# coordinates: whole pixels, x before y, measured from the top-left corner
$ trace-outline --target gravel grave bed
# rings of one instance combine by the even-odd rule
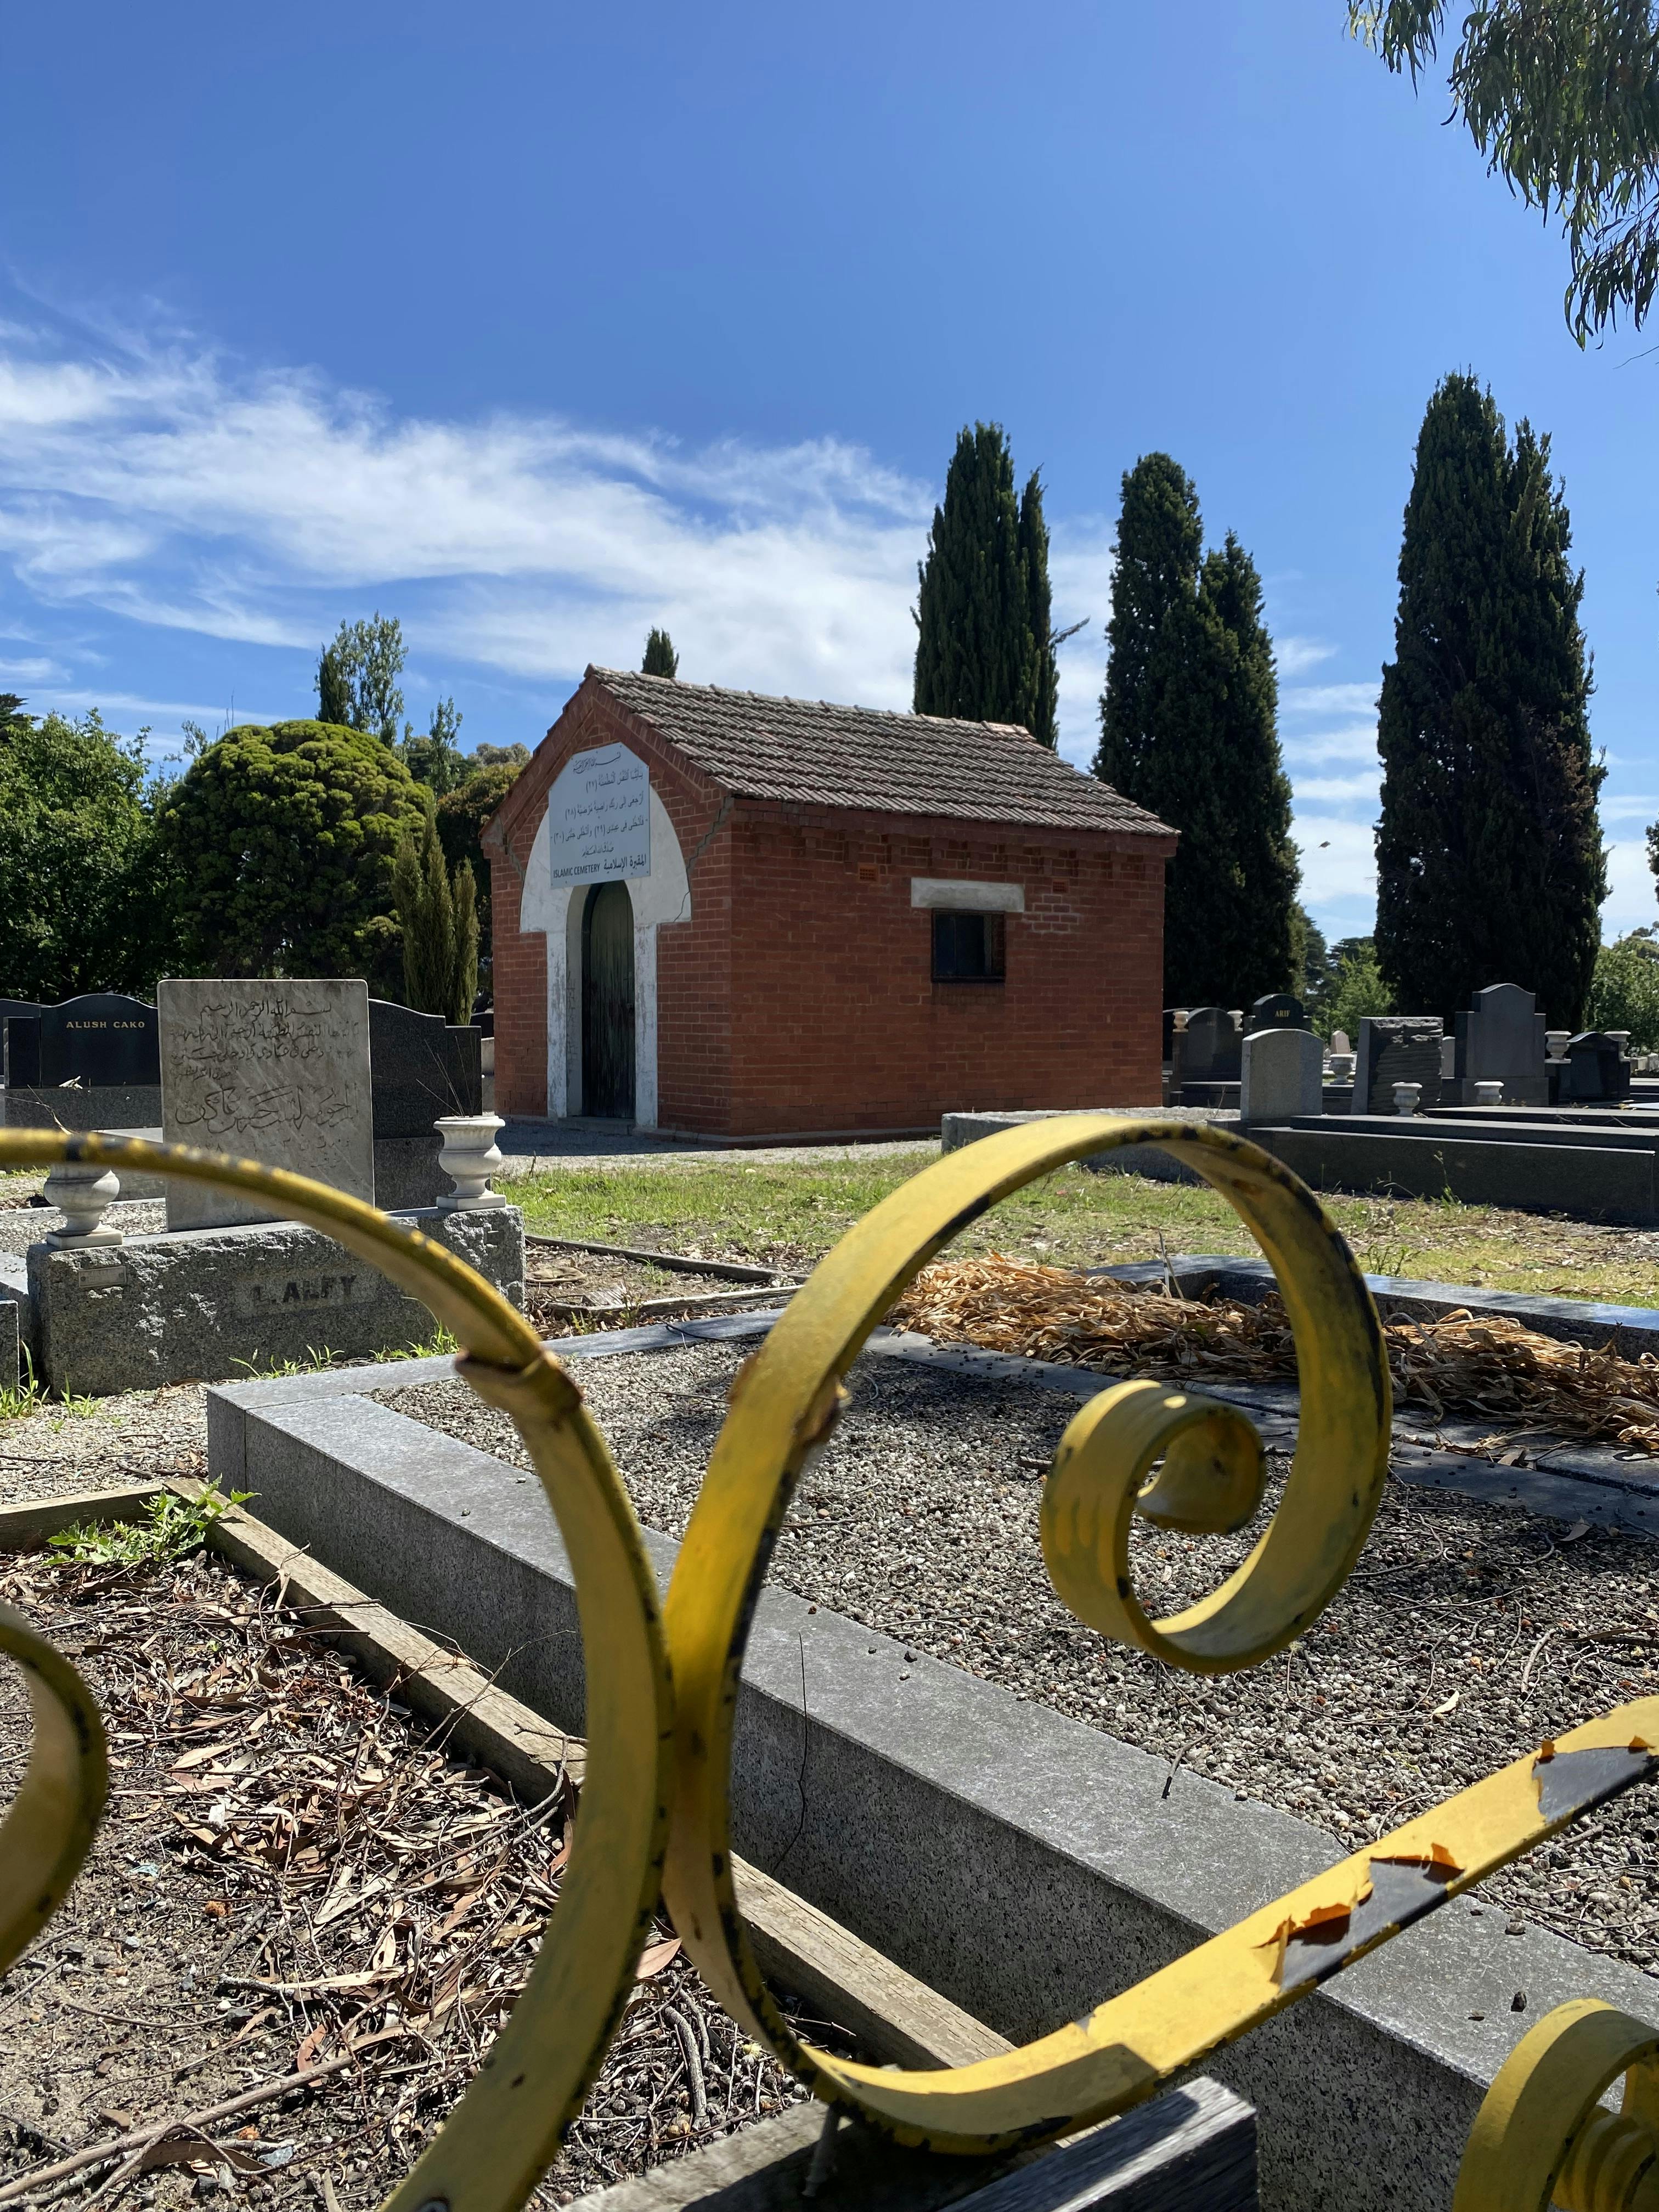
[[[1170,1760],[1172,1767],[1293,1813],[1350,1850],[1576,1724],[1659,1686],[1659,1554],[1647,1537],[1540,1519],[1522,1509],[1390,1483],[1358,1566],[1316,1626],[1285,1656],[1248,1673],[1207,1681],[1108,1642],[1067,1613],[1048,1583],[1036,1530],[1042,1480],[1079,1400],[1019,1380],[982,1382],[878,1356],[856,1365],[849,1403],[826,1449],[808,1468],[775,1553],[772,1578],[796,1593]],[[647,1526],[681,1535],[747,1346],[714,1345],[581,1363],[578,1377]],[[1568,1937],[1659,1972],[1659,1796],[1642,1788],[1485,1884],[1468,1910],[1520,1912]],[[1231,1539],[1188,1538],[1138,1522],[1131,1560],[1138,1595],[1154,1616],[1178,1609],[1230,1572],[1260,1533],[1261,1520]],[[512,1426],[459,1381],[380,1395],[381,1402],[520,1468],[528,1462]],[[1288,1462],[1279,1457],[1262,1513],[1271,1510]]]
[[[113,1570],[37,1553],[0,1555],[0,1595],[27,1613],[89,1679],[112,1744],[112,1800],[92,1856],[63,1907],[0,1992],[0,2187],[123,2135],[196,2120],[191,2161],[130,2172],[103,2160],[21,2198],[40,2206],[100,2189],[99,2205],[182,2207],[204,2195],[270,2204],[374,2205],[405,2172],[476,2070],[526,1978],[570,1842],[568,1790],[527,1809],[495,1777],[447,1754],[442,1740],[222,1561],[202,1552],[179,1564]],[[599,2082],[533,2204],[555,2205],[801,2100],[805,2093],[718,2009],[666,1928],[659,1926]],[[8,1789],[22,1771],[28,1720],[21,1686],[9,1669],[0,1685]],[[354,2051],[362,2055],[308,2087],[294,2077]],[[273,2091],[230,2114],[214,2108],[261,2087]]]
[[[40,1400],[26,1412],[0,1422],[0,1505],[186,1474],[206,1477],[205,1385],[189,1383],[98,1399]]]

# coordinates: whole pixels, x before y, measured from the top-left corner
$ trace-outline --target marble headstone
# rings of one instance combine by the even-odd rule
[[[1516,985],[1499,983],[1474,994],[1468,1011],[1456,1016],[1455,1078],[1460,1087],[1456,1094],[1462,1103],[1474,1104],[1476,1082],[1502,1082],[1504,1104],[1540,1105],[1548,1103],[1549,1085],[1546,1071],[1546,1016],[1537,1012],[1534,994]]]
[[[1305,1026],[1304,1005],[1293,994],[1281,993],[1261,996],[1254,1002],[1245,1024],[1247,1035],[1270,1029],[1303,1030]]]
[[[1355,1114],[1394,1114],[1393,1085],[1401,1081],[1420,1085],[1419,1109],[1432,1111],[1440,1099],[1443,1025],[1439,1017],[1415,1016],[1364,1017],[1360,1022],[1352,1109]]]
[[[1304,1029],[1267,1028],[1247,1036],[1243,1041],[1240,1103],[1243,1125],[1282,1121],[1294,1115],[1320,1115],[1322,1105],[1323,1048],[1320,1038]]]
[[[368,993],[362,980],[308,979],[241,980],[164,979],[159,986],[163,1137],[292,1170],[373,1203],[374,1182]],[[270,1209],[194,1185],[171,1182],[167,1197],[169,1230],[207,1228],[276,1218]]]

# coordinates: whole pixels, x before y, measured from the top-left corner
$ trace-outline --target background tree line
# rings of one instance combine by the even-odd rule
[[[0,696],[0,994],[52,1001],[96,988],[147,992],[162,973],[362,975],[374,991],[455,1019],[466,1018],[490,960],[489,881],[479,834],[530,756],[523,744],[461,752],[453,699],[438,702],[423,733],[403,720],[404,641],[398,620],[378,616],[342,627],[319,658],[316,718],[228,728],[214,738],[190,726],[184,774],[153,775],[145,764],[145,732],[129,740],[106,729],[100,717],[30,716],[21,698]]]
[[[1292,988],[1328,1030],[1393,1007],[1452,1018],[1483,985],[1510,980],[1534,991],[1554,1025],[1577,1028],[1592,1001],[1607,877],[1595,801],[1605,770],[1590,745],[1590,665],[1579,620],[1583,575],[1571,564],[1571,520],[1545,438],[1522,421],[1511,439],[1490,394],[1469,374],[1452,374],[1431,395],[1419,434],[1401,538],[1395,656],[1383,668],[1377,730],[1382,781],[1376,933],[1328,952],[1297,896],[1300,872],[1277,727],[1277,676],[1257,569],[1233,532],[1206,551],[1196,488],[1170,454],[1146,453],[1123,476],[1095,774],[1181,834],[1165,887],[1164,1002],[1245,1006],[1262,993]],[[977,423],[960,434],[918,578],[915,710],[1020,724],[1049,747],[1058,738],[1054,632],[1039,477],[1018,496],[1012,455],[1000,427]]]

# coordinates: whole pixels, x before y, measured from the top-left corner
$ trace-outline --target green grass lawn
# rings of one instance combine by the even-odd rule
[[[626,1244],[646,1241],[673,1250],[805,1268],[823,1255],[859,1218],[927,1163],[915,1155],[833,1162],[737,1164],[651,1159],[595,1170],[579,1164],[498,1182],[525,1211],[527,1227],[547,1234]],[[1367,1271],[1643,1305],[1659,1305],[1659,1234],[1436,1200],[1330,1196],[1326,1206]],[[1102,1265],[1182,1252],[1255,1253],[1254,1241],[1223,1200],[1205,1189],[1066,1168],[1019,1194],[970,1227],[951,1249],[960,1253],[997,1251],[1063,1265]]]

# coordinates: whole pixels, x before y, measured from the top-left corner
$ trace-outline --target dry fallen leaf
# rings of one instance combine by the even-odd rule
[[[1461,1692],[1454,1691],[1449,1696],[1432,1710],[1431,1717],[1443,1718],[1450,1715],[1457,1707],[1461,1700]]]
[[[647,1946],[641,1956],[636,1969],[635,1980],[641,1981],[653,1978],[665,1968],[678,1953],[681,1948],[680,1939],[676,1936]]]

